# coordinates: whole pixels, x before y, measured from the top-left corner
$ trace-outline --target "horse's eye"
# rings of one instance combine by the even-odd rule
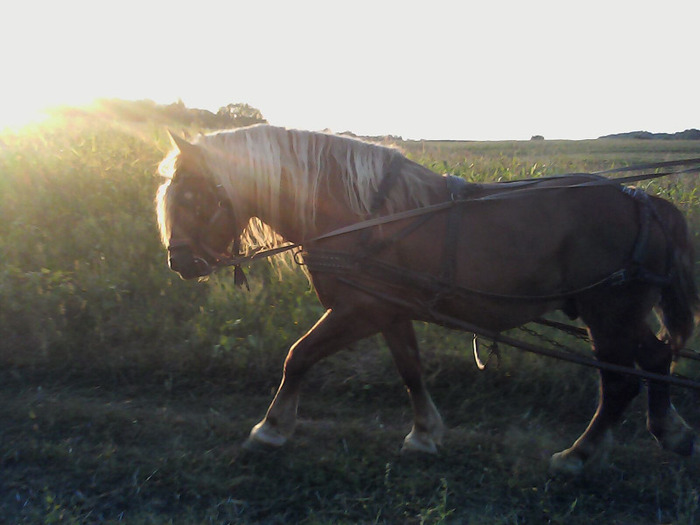
[[[194,192],[188,190],[182,193],[180,200],[181,205],[190,210],[196,212],[194,213],[199,213],[201,205],[197,196]]]

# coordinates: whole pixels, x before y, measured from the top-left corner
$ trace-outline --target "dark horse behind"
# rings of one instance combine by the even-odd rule
[[[175,137],[176,148],[160,167],[167,180],[157,192],[158,218],[171,269],[187,279],[204,276],[243,252],[288,241],[299,246],[325,313],[305,335],[292,345],[284,364],[284,377],[264,419],[252,429],[248,444],[282,446],[294,432],[301,380],[312,365],[355,341],[381,332],[407,389],[414,412],[413,428],[404,440],[403,450],[435,452],[444,431],[442,420],[425,386],[412,320],[462,320],[493,334],[514,328],[558,309],[586,323],[598,361],[668,375],[674,354],[681,350],[694,328],[698,298],[693,278],[693,253],[684,216],[671,203],[598,176],[577,174],[511,183],[469,184],[455,177],[438,175],[388,148],[338,136],[266,126],[258,126],[202,136],[193,144]],[[576,473],[601,456],[611,441],[611,428],[640,389],[640,378],[601,369],[599,406],[586,430],[571,447],[551,457],[553,471]],[[648,381],[648,428],[662,447],[686,456],[693,452],[694,433],[671,405],[668,383]],[[663,321],[664,329],[657,336],[647,324],[648,315],[655,308]]]

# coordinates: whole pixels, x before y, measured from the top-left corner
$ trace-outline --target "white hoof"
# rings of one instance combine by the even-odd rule
[[[264,420],[253,427],[248,438],[243,446],[246,449],[252,449],[259,448],[261,445],[265,447],[279,448],[285,444],[288,438],[272,426],[265,420]]]
[[[584,470],[591,471],[599,470],[606,467],[609,459],[609,455],[613,445],[614,439],[611,431],[607,430],[601,440],[594,449],[589,443],[588,445],[582,444],[580,439],[573,447],[555,454],[550,458],[549,467],[550,473],[554,475],[558,474],[572,476],[580,475]]]
[[[549,468],[550,474],[557,475],[576,476],[580,475],[584,468],[584,463],[581,458],[571,454],[569,450],[567,450],[553,454],[551,458],[550,457]]]
[[[412,430],[405,438],[401,451],[402,453],[412,453],[416,452],[418,453],[437,454],[437,447],[435,441],[429,436]]]

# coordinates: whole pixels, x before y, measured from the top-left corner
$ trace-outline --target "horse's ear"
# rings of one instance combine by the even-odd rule
[[[195,171],[202,166],[202,153],[197,145],[191,143],[169,130],[167,131],[174,145],[180,153],[180,160],[183,165],[194,171]]]
[[[197,150],[197,146],[189,142],[185,139],[181,137],[169,130],[168,131],[168,135],[169,135],[174,146],[182,153],[186,155],[189,153],[193,153]]]

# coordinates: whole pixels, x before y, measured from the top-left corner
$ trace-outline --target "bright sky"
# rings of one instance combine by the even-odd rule
[[[271,123],[294,128],[348,130],[361,134],[391,134],[416,139],[528,139],[536,133],[549,138],[579,139],[626,131],[673,132],[700,126],[700,2],[693,0],[653,2],[606,0],[547,0],[411,1],[354,0],[136,1],[23,1],[3,2],[0,8],[0,128],[26,120],[39,106],[86,103],[100,96],[171,103],[181,98],[187,106],[215,110],[231,102],[244,102],[258,108]]]

